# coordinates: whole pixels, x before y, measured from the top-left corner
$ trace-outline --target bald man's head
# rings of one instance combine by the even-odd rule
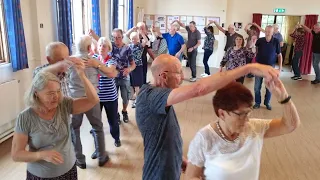
[[[163,54],[159,56],[153,61],[153,62],[151,66],[151,71],[155,81],[155,85],[158,86],[170,88],[177,88],[182,82],[183,78],[182,67],[180,61],[175,57],[167,54]]]

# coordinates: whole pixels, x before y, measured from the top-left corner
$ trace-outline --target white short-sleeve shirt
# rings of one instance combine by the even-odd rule
[[[204,174],[207,180],[215,179],[224,180],[232,180],[236,179],[243,180],[258,180],[259,178],[260,161],[263,142],[264,135],[269,126],[270,120],[250,119],[243,133],[240,134],[239,139],[234,142],[228,142],[222,139],[212,127],[210,124],[201,129],[196,135],[190,144],[188,155],[188,161],[194,165],[204,168]]]

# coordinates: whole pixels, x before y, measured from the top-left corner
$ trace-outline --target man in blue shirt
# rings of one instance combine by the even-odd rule
[[[144,162],[142,180],[179,180],[181,171],[182,159],[182,140],[180,128],[173,105],[197,97],[205,95],[221,88],[238,78],[243,76],[251,72],[259,76],[265,76],[268,82],[278,78],[279,73],[270,66],[261,65],[256,63],[244,66],[225,72],[221,72],[202,79],[195,83],[179,87],[184,78],[181,64],[178,59],[167,54],[162,54],[155,59],[151,66],[151,70],[154,81],[154,84],[144,84],[140,90],[136,104],[136,121],[144,141]]]
[[[258,63],[275,67],[276,62],[278,59],[279,66],[279,70],[281,73],[282,65],[282,58],[280,44],[279,40],[274,37],[273,38],[273,34],[274,28],[271,26],[267,26],[265,32],[266,37],[260,38],[258,39],[256,43],[257,51],[256,62]],[[261,87],[263,79],[263,77],[256,76],[255,79],[254,91],[255,93],[255,104],[252,108],[256,109],[260,108],[261,100]],[[264,103],[268,110],[272,109],[270,104],[271,94],[271,93],[266,87],[266,91]]]
[[[178,25],[174,24],[172,24],[168,33],[164,33],[162,34],[163,38],[167,41],[167,45],[168,49],[170,55],[177,57],[180,61],[182,60],[182,56],[184,51],[186,47],[183,37],[179,34],[177,32],[179,29]]]

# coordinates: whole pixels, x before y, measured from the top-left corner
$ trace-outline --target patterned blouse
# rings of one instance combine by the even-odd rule
[[[209,50],[213,51],[214,47],[213,48],[214,44],[215,38],[213,34],[212,32],[211,34],[210,30],[209,32],[206,26],[204,29],[204,33],[205,32],[207,36],[205,38],[203,49],[205,50]]]
[[[131,62],[133,61],[131,50],[129,46],[125,45],[121,46],[123,47],[117,47],[113,42],[112,44],[112,50],[111,55],[112,59],[116,61],[117,63],[117,67],[115,68],[119,71],[118,76],[117,78],[122,79],[128,79],[129,81],[129,75],[124,77],[123,72],[124,69],[129,67]]]
[[[304,35],[298,35],[296,32],[296,30],[294,33],[290,34],[291,37],[295,39],[295,43],[294,50],[295,52],[299,51],[303,51],[304,47],[304,44],[305,40]]]
[[[130,45],[129,43],[130,50],[131,48],[132,58],[134,59],[136,66],[142,66],[142,55],[144,48],[141,43],[135,44],[131,43]]]
[[[226,69],[229,70],[235,69],[235,68],[246,65],[246,58],[253,58],[255,55],[256,54],[252,52],[252,49],[250,49],[243,47],[237,50],[234,50],[234,47],[230,47],[225,54],[222,61],[221,60],[220,66],[222,67],[226,66]]]

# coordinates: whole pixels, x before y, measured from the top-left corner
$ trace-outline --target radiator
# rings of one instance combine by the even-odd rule
[[[12,136],[16,118],[18,114],[20,111],[20,104],[19,85],[19,81],[17,80],[10,80],[12,81],[5,82],[1,84],[0,85],[0,98],[1,96],[0,105],[0,143]]]

